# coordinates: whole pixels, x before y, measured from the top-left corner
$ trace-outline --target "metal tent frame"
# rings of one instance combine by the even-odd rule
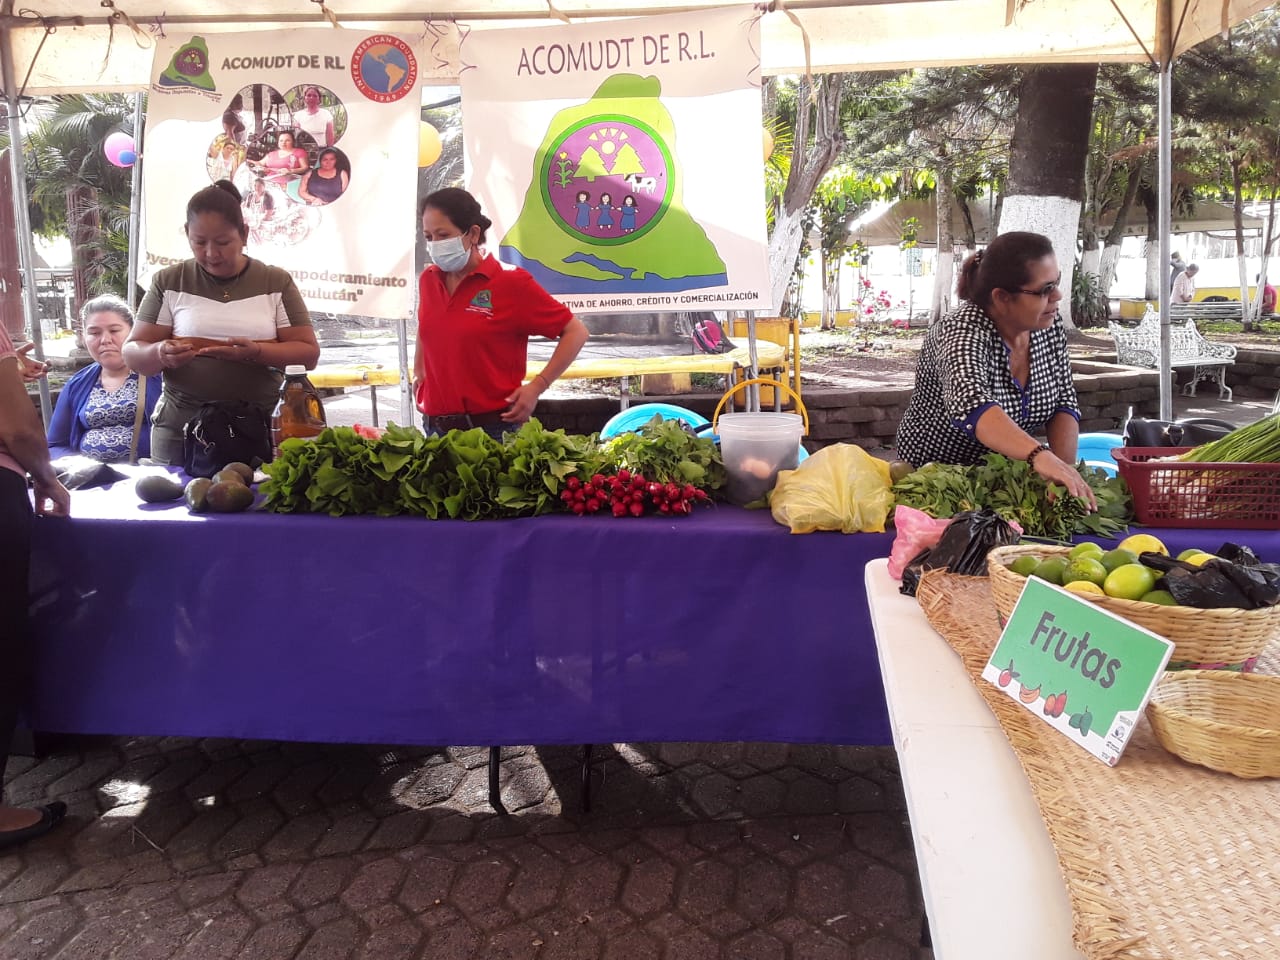
[[[1160,254],[1163,263],[1170,258],[1171,70],[1177,55],[1270,5],[1266,0],[786,0],[770,0],[753,7],[714,0],[577,0],[562,4],[539,0],[435,0],[427,14],[416,0],[223,0],[213,13],[207,0],[105,0],[86,16],[86,0],[35,0],[34,7],[19,8],[14,0],[0,0],[0,71],[14,147],[10,150],[20,258],[26,277],[34,275],[18,107],[21,94],[146,89],[151,75],[150,37],[167,29],[197,32],[289,28],[385,30],[420,36],[423,83],[455,82],[461,69],[460,49],[470,29],[519,28],[590,18],[620,18],[739,6],[745,16],[761,17],[762,72],[776,74],[992,63],[1148,62],[1158,70]],[[1172,394],[1169,373],[1169,291],[1161,284],[1161,418],[1172,418]],[[37,316],[33,283],[24,284],[28,323]],[[42,357],[38,322],[31,332]],[[41,400],[47,416],[48,392],[44,385]]]

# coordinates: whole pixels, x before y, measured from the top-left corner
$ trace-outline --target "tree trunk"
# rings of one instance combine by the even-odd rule
[[[66,192],[67,221],[72,250],[73,285],[76,310],[90,298],[91,284],[96,272],[91,255],[92,244],[100,236],[100,223],[96,192],[88,186],[80,185],[69,188]]]
[[[1247,332],[1252,330],[1249,289],[1243,234],[1242,215],[1243,211],[1241,161],[1238,155],[1233,154],[1230,158],[1233,190],[1233,212],[1234,234],[1242,311],[1243,330]]]
[[[1128,221],[1141,181],[1141,162],[1131,162],[1128,169],[1128,178],[1125,191],[1118,206],[1112,227],[1107,235],[1098,270],[1100,290],[1109,293],[1115,278],[1116,266]]]
[[[936,186],[937,228],[937,259],[929,321],[931,325],[936,322],[949,310],[953,285],[955,252],[953,202],[953,184],[950,170],[944,163],[939,165]]]
[[[1074,267],[1089,137],[1097,75],[1097,64],[1035,66],[1026,70],[1020,87],[1018,111],[1012,138],[1008,185],[1000,221],[1000,233],[1021,229],[1042,233],[1050,238],[1058,255],[1062,286],[1067,293],[1060,306],[1065,324],[1071,329],[1069,295]]]
[[[839,117],[840,104],[849,74],[828,74],[815,78],[816,101],[811,101],[809,80],[800,81],[792,163],[769,243],[768,252],[772,305],[781,305],[791,275],[794,271],[801,243],[803,211],[810,201],[818,184],[837,158],[845,140]]]

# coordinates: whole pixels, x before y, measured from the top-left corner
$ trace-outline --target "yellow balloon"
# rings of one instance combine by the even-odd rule
[[[767,163],[774,149],[774,137],[767,128],[762,128],[762,136],[763,160]]]
[[[431,124],[424,121],[420,123],[418,152],[418,167],[428,167],[438,160],[441,154],[442,146],[439,134]]]

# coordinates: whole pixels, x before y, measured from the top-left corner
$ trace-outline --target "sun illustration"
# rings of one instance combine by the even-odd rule
[[[589,135],[589,140],[600,144],[599,149],[604,156],[612,155],[618,148],[618,144],[629,139],[627,132],[614,127],[603,127],[598,131]]]

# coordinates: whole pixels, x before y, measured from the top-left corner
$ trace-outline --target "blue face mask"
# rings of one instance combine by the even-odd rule
[[[458,236],[438,241],[425,241],[426,254],[430,261],[446,272],[458,272],[466,266],[470,258],[470,251],[465,247],[462,236]]]

